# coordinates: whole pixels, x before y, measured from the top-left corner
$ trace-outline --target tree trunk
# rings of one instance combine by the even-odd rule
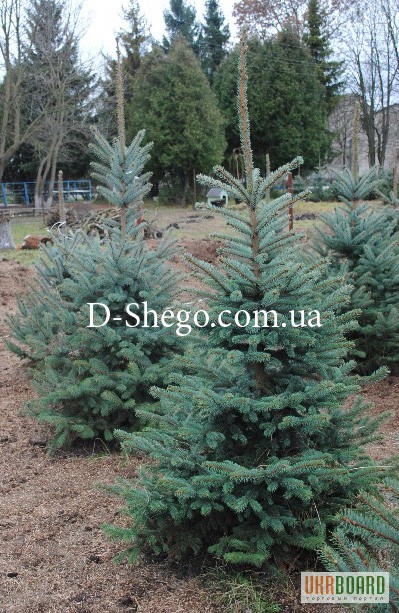
[[[45,169],[41,178],[40,188],[41,192],[40,197],[41,195],[41,202],[43,211],[43,215],[46,206],[45,197],[45,188],[48,176],[51,167],[52,153],[51,156],[48,156],[46,164]]]
[[[35,209],[40,210],[38,209],[42,209],[42,191],[41,186],[43,170],[45,164],[46,158],[45,158],[41,160],[37,173],[34,196]]]
[[[5,159],[4,157],[0,155],[0,184],[2,181],[5,169]]]
[[[54,151],[52,159],[52,163],[51,170],[49,186],[46,204],[46,208],[51,208],[53,201],[53,195],[56,175],[56,171],[58,160],[60,145],[57,145]]]
[[[190,187],[190,177],[189,173],[186,172],[184,175],[184,188],[182,200],[182,207],[186,208],[187,204],[187,199]]]
[[[369,167],[375,166],[376,162],[376,157],[377,157],[376,153],[375,132],[373,128],[369,128],[366,130],[368,145],[368,149]]]
[[[376,126],[377,144],[377,155],[379,164],[382,169],[385,165],[386,152],[390,128],[390,111],[388,106],[386,109],[382,109],[380,115],[380,126]]]
[[[41,210],[44,218],[45,203],[44,200],[44,195],[45,185],[50,167],[50,157],[51,153],[48,153],[43,159],[40,164],[37,173],[36,181],[34,198],[35,202],[35,209]]]
[[[9,220],[0,218],[0,250],[15,249],[15,245],[12,237],[11,230],[11,225]]]
[[[45,206],[47,209],[51,208],[51,207],[53,203],[53,194],[55,182],[56,166],[56,160],[55,163],[53,162],[48,191],[47,198]]]

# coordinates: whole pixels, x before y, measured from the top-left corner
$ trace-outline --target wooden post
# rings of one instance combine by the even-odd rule
[[[293,206],[291,202],[289,205],[289,231],[293,230],[294,222],[294,217]],[[287,186],[289,194],[293,195],[293,176],[291,172],[289,172],[288,175]]]
[[[240,148],[235,148],[234,147],[232,156],[233,160],[233,164],[235,161],[235,169],[237,180],[241,181],[240,168],[241,155],[241,151]]]
[[[42,177],[40,187],[42,187],[41,192],[41,201],[42,215],[43,225],[46,225],[45,205],[44,196],[44,191],[45,187],[43,178]]]

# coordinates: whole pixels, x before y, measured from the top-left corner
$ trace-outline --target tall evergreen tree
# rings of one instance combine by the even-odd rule
[[[115,138],[117,134],[116,107],[116,89],[115,85],[117,62],[112,56],[104,57],[103,71],[103,75],[100,80],[97,94],[95,98],[95,111],[96,109],[95,121],[96,125],[101,132],[109,139]],[[129,81],[124,70],[124,81]]]
[[[126,54],[126,71],[132,78],[140,65],[141,58],[149,41],[150,37],[147,27],[147,22],[141,13],[139,4],[137,0],[129,0],[128,8],[123,10],[123,18],[128,26],[119,32],[119,37]]]
[[[119,432],[126,448],[147,453],[152,461],[141,470],[139,483],[123,483],[113,489],[126,499],[126,511],[133,519],[131,528],[109,527],[109,534],[131,542],[132,558],[143,547],[178,557],[190,552],[208,552],[228,562],[274,567],[301,557],[301,569],[306,563],[306,552],[318,550],[323,543],[326,527],[345,502],[352,501],[360,489],[371,491],[385,468],[374,464],[363,447],[374,435],[377,422],[365,414],[366,406],[360,397],[344,408],[349,396],[360,388],[358,379],[350,374],[353,364],[344,361],[349,345],[344,334],[355,325],[352,314],[336,315],[341,303],[348,299],[349,289],[336,279],[323,280],[323,264],[307,266],[302,258],[297,236],[287,231],[287,206],[295,200],[288,194],[266,204],[265,195],[281,177],[298,166],[300,157],[264,179],[253,165],[246,94],[245,48],[242,44],[240,55],[240,131],[245,170],[245,186],[220,166],[214,169],[218,179],[202,176],[200,180],[205,186],[222,188],[245,203],[246,211],[220,210],[235,233],[226,233],[221,268],[190,257],[200,279],[208,284],[207,299],[211,323],[222,310],[229,327],[207,326],[207,334],[220,365],[236,365],[229,381],[214,371],[211,377],[176,377],[176,386],[154,391],[161,404],[141,414],[156,426],[138,435]],[[291,327],[288,312],[297,309],[320,311],[322,326]],[[275,311],[279,327],[256,326],[254,311]]]
[[[338,94],[343,84],[341,79],[343,68],[343,62],[331,60],[332,51],[327,30],[327,13],[318,0],[309,0],[307,15],[307,30],[304,36],[304,41],[316,63],[318,77],[325,90],[325,96],[328,112],[332,110]]]
[[[199,61],[184,39],[176,36],[167,55],[160,47],[156,47],[143,60],[142,64],[137,72],[133,87],[133,101],[128,107],[129,134],[134,133],[141,127],[145,127],[148,138],[156,144],[153,151],[150,167],[153,172],[154,182],[166,181],[177,187],[177,196],[182,204],[186,203],[193,178],[193,171],[200,172],[209,171],[213,165],[222,159],[225,147],[223,124],[223,119],[218,109],[216,98],[202,69]]]
[[[225,20],[219,6],[218,0],[207,0],[205,7],[204,23],[202,27],[200,42],[200,55],[205,72],[212,84],[213,77],[216,70],[226,55],[226,46],[230,37],[230,33],[228,25],[224,23]]]
[[[170,0],[170,9],[164,12],[164,18],[167,34],[169,36],[163,38],[163,49],[168,50],[175,37],[178,36],[184,37],[193,50],[198,54],[199,50],[198,47],[199,25],[196,20],[196,12],[194,8],[186,3],[186,0]]]
[[[132,89],[134,77],[140,65],[142,57],[148,50],[151,38],[145,18],[142,14],[137,0],[129,0],[129,4],[123,11],[123,16],[126,26],[118,32],[118,40],[121,45],[122,63],[122,70],[124,83],[125,99],[128,104],[132,98]],[[96,117],[97,123],[103,133],[109,138],[116,137],[116,80],[117,60],[110,56],[105,58],[104,67],[105,74],[102,79],[99,94],[96,101],[97,113]]]
[[[263,43],[256,39],[249,40],[248,59],[249,77],[253,85],[249,93],[248,105],[251,113],[252,141],[255,158],[260,167],[264,169],[266,152],[270,154],[271,164],[274,169],[298,153],[304,157],[304,169],[314,169],[328,152],[331,138],[326,129],[326,108],[324,102],[324,90],[318,79],[314,62],[309,52],[294,33],[285,30],[278,38]],[[214,78],[214,89],[219,101],[219,105],[227,121],[226,132],[229,156],[239,143],[239,137],[235,115],[236,111],[235,100],[236,87],[235,70],[239,49],[235,49],[221,64]]]

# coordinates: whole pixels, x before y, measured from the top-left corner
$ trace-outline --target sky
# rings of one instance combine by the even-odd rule
[[[123,27],[122,12],[122,7],[128,5],[128,0],[82,0],[81,22],[83,28],[87,27],[86,33],[82,36],[81,49],[84,59],[93,59],[96,65],[100,63],[101,52],[108,54],[115,55],[115,34]],[[152,36],[161,41],[164,30],[163,11],[169,8],[169,0],[140,0],[141,12],[146,17]],[[231,34],[235,33],[234,21],[232,16],[233,0],[219,0],[220,7],[230,27]],[[204,9],[204,0],[191,0],[191,4],[197,10],[197,17],[201,20]]]

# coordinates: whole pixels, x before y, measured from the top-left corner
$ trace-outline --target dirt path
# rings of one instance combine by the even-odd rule
[[[34,421],[20,415],[21,404],[32,394],[26,372],[19,360],[4,347],[0,342],[0,592],[0,613],[109,613],[125,611],[140,613],[215,613],[200,582],[196,577],[179,578],[168,564],[115,565],[112,559],[121,549],[121,545],[108,542],[101,529],[102,523],[113,522],[122,503],[96,488],[96,483],[113,483],[118,476],[134,476],[134,463],[124,466],[119,455],[94,455],[89,452],[78,455],[64,454],[51,459],[40,444],[41,427]],[[395,416],[383,427],[384,443],[373,447],[373,454],[380,459],[397,451],[399,379],[391,378],[369,389],[366,395],[376,402],[374,413],[390,408]],[[15,295],[24,291],[32,271],[15,262],[0,261],[0,334],[7,334],[4,315],[15,310]],[[283,609],[287,611],[303,611],[311,608],[299,605]]]
[[[0,343],[0,613],[109,613],[125,611],[141,613],[211,613],[212,609],[198,579],[178,579],[167,564],[152,564],[133,567],[126,564],[116,565],[111,559],[121,550],[121,545],[110,543],[101,531],[101,525],[114,520],[121,503],[96,488],[96,483],[114,483],[116,477],[133,475],[134,466],[122,466],[120,455],[65,455],[50,459],[40,445],[41,431],[36,422],[20,415],[20,406],[32,393],[25,370],[18,359]],[[5,334],[4,316],[15,309],[15,295],[24,290],[32,271],[14,262],[1,261],[0,266],[0,334]]]

